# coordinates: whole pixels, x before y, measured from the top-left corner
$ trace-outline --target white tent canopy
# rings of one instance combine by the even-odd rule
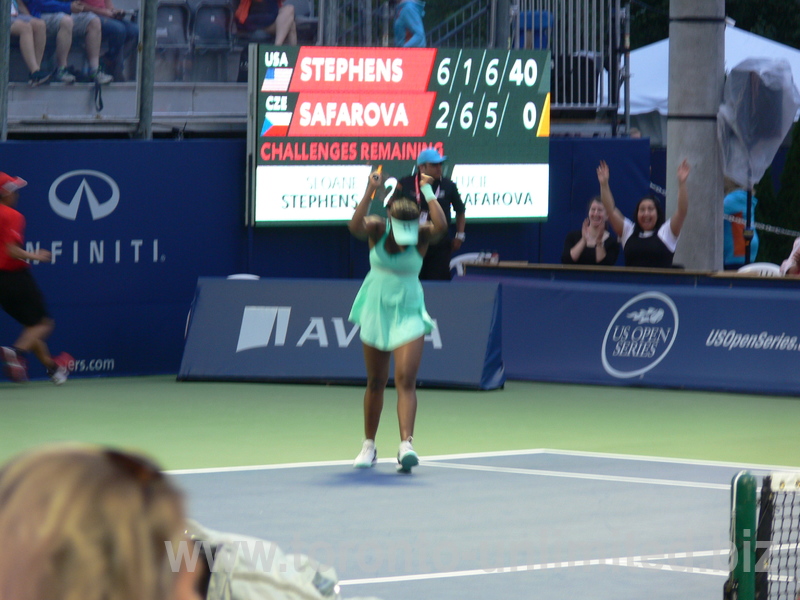
[[[630,85],[631,93],[630,110],[632,115],[656,111],[663,115],[667,114],[669,59],[669,39],[665,39],[630,52]],[[767,39],[732,26],[727,26],[725,33],[725,69],[727,73],[744,60],[750,58],[785,59],[790,65],[796,86],[800,80],[800,50]]]

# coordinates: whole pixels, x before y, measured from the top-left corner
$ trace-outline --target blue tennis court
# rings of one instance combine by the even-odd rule
[[[343,597],[376,596],[383,599],[430,598],[465,600],[483,598],[566,598],[629,599],[720,598],[728,572],[731,478],[744,468],[759,476],[782,467],[545,450],[527,450],[426,457],[410,477],[396,474],[393,459],[381,460],[373,470],[353,470],[350,461],[172,471],[188,494],[191,517],[213,529],[275,541],[286,553],[305,553],[338,571]]]

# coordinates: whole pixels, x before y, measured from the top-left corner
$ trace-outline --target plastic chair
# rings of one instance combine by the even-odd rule
[[[472,253],[466,253],[453,257],[450,262],[450,270],[456,269],[456,276],[463,276],[465,271],[464,266],[465,263],[474,263],[479,262],[485,253],[479,252],[474,252]]]
[[[218,51],[229,51],[233,45],[233,7],[226,1],[214,1],[202,0],[195,5],[191,39],[193,46],[196,50],[205,51],[213,50]]]
[[[188,3],[183,0],[158,0],[156,12],[156,48],[161,49],[173,49],[189,51],[191,47],[190,34],[191,11]]]
[[[186,0],[158,0],[156,10],[156,81],[182,81],[187,71],[191,50],[190,28],[191,20],[191,10]]]
[[[192,77],[193,81],[228,81],[228,57],[234,45],[233,25],[234,15],[232,5],[229,0],[190,0],[190,5],[193,11],[193,16],[191,30],[191,42],[193,50]]]
[[[745,265],[737,269],[737,273],[752,274],[769,277],[770,276],[780,276],[780,266],[773,263],[758,262]]]

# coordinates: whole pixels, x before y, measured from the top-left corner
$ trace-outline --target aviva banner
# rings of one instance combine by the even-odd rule
[[[361,382],[366,379],[362,349],[357,326],[346,320],[361,282],[352,280],[290,280],[284,279],[244,280],[200,277],[192,309],[181,367],[178,378],[184,380],[239,380]],[[505,380],[501,349],[500,312],[500,286],[489,282],[423,282],[426,305],[437,326],[427,337],[418,381],[424,386],[494,389],[502,386]]]

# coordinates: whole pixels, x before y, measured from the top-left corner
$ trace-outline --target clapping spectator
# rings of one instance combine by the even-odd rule
[[[46,83],[52,74],[42,70],[41,65],[46,44],[46,25],[44,21],[27,14],[20,14],[19,8],[15,0],[11,0],[11,20],[10,31],[11,35],[19,37],[19,47],[24,61],[30,73],[29,84],[34,87]]]
[[[97,16],[89,10],[86,4],[80,0],[69,2],[58,0],[27,0],[24,4],[28,13],[45,21],[48,35],[56,37],[56,68],[51,78],[52,83],[74,83],[79,76],[67,66],[68,55],[72,44],[73,36],[84,36],[87,60],[89,64],[88,80],[104,84],[109,83],[114,78],[99,69],[99,58],[101,43],[101,23]],[[22,9],[23,0],[17,0]]]
[[[607,229],[607,213],[599,197],[593,197],[589,204],[587,218],[583,221],[582,229],[570,232],[566,237],[562,257],[562,264],[604,265],[609,266],[616,263],[620,249],[619,242]]]

